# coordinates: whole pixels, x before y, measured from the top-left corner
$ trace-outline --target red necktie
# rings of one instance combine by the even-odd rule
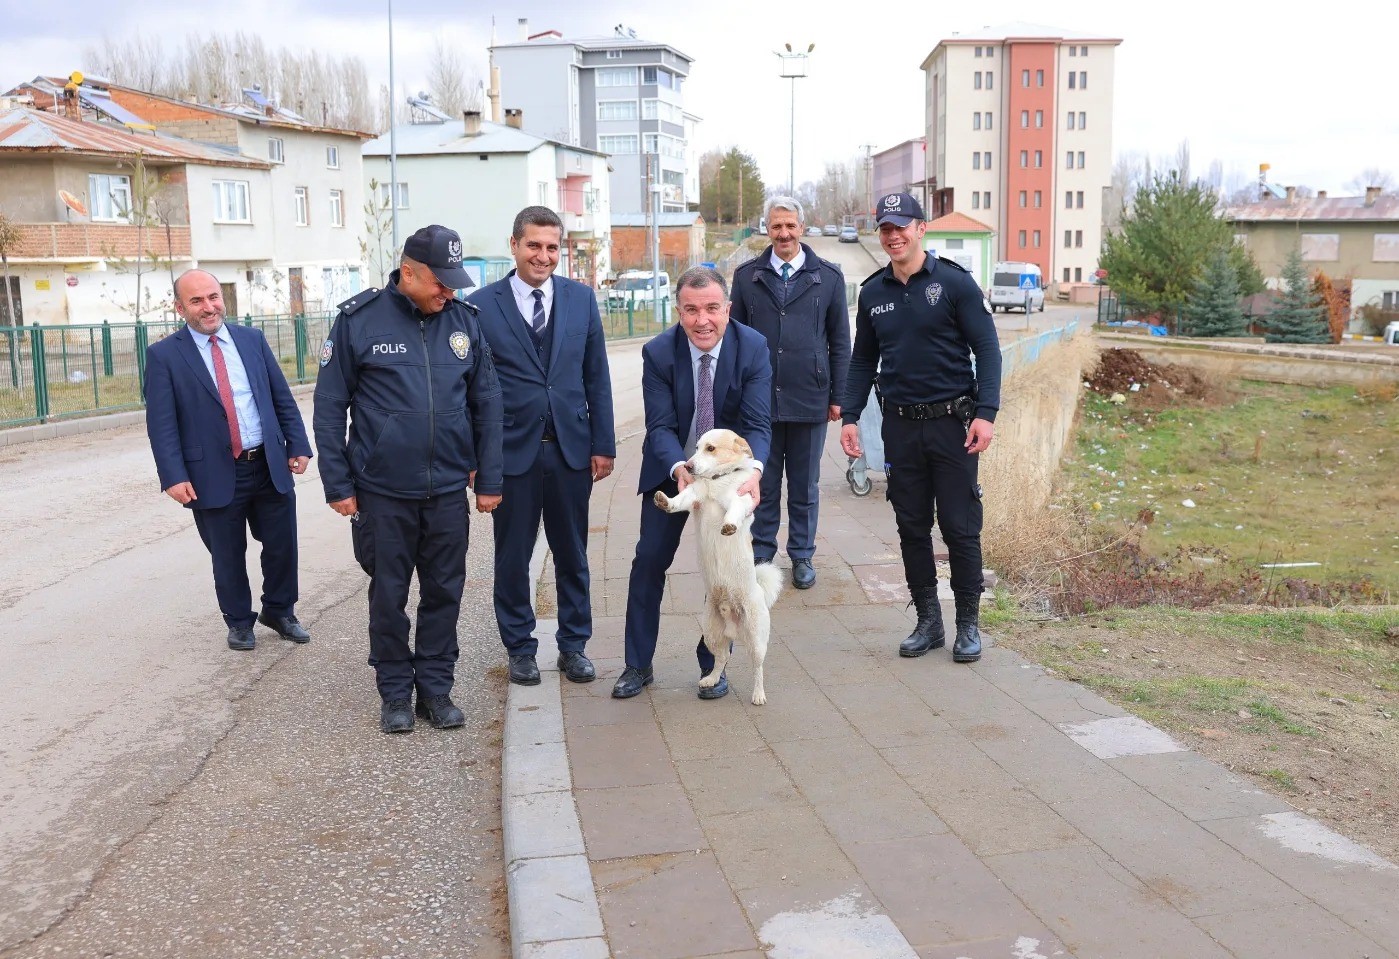
[[[243,449],[231,384],[228,375],[226,364],[217,337],[211,336],[209,341],[218,391],[224,408],[230,431],[232,452],[234,458],[241,456]]]

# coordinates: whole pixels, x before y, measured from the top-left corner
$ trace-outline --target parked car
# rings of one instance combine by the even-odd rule
[[[1388,345],[1399,346],[1399,321],[1388,323],[1384,331],[1383,342]]]
[[[624,311],[630,302],[638,309],[651,309],[657,298],[655,279],[650,271],[635,270],[623,272],[609,290],[607,296],[607,308],[611,310]],[[659,294],[662,299],[670,297],[670,281],[667,273],[659,273]]]
[[[1018,261],[1005,261],[994,263],[992,283],[988,297],[992,310],[1008,311],[1012,309],[1021,309],[1026,312],[1043,311],[1045,302],[1041,269],[1037,264]]]
[[[858,242],[859,238],[858,230],[854,226],[848,225],[842,228],[839,235],[839,242],[845,243],[846,242],[853,243]]]
[[[838,226],[834,224],[828,224],[822,227],[822,234],[825,236],[838,236],[840,231]]]
[[[822,231],[820,227],[814,226],[809,226],[805,232],[807,237],[818,237],[822,235]]]

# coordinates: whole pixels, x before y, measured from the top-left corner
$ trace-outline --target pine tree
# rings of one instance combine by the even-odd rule
[[[1266,318],[1266,341],[1282,343],[1326,343],[1330,341],[1329,328],[1324,306],[1318,300],[1298,249],[1294,248],[1290,253],[1282,271],[1283,285],[1275,305]]]
[[[1230,260],[1227,248],[1219,245],[1207,261],[1191,295],[1184,306],[1185,332],[1189,336],[1208,337],[1239,336],[1245,333],[1245,320],[1239,302],[1238,272]]]

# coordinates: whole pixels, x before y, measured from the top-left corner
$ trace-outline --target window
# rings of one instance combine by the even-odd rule
[[[979,45],[974,48],[974,56],[977,58],[981,58],[983,55],[983,48]]]
[[[1022,110],[1020,116],[1020,125],[1022,129],[1029,127],[1029,110]]]
[[[982,155],[980,151],[974,151],[973,156],[973,170],[981,170],[981,157]]]
[[[598,100],[598,120],[637,120],[637,104],[635,100]]]
[[[605,55],[607,59],[621,59],[623,54],[621,50],[607,50]]]
[[[1399,262],[1399,234],[1393,233],[1374,233],[1372,248],[1372,262]],[[1247,235],[1236,235],[1235,242],[1246,246]]]
[[[642,67],[642,84],[658,84],[659,80],[659,70],[655,67]]]
[[[972,209],[980,209],[980,201],[981,193],[978,191],[972,191]]]
[[[990,71],[986,71],[985,76],[985,88],[989,90],[993,89],[993,73]]]
[[[1034,164],[1035,168],[1042,168],[1043,164],[1043,151],[1039,150],[1035,150],[1035,160]]]
[[[1070,269],[1066,267],[1063,270],[1063,282],[1067,283],[1070,282]]]
[[[1041,69],[1036,70],[1036,87],[1044,87],[1044,71]]]
[[[329,221],[332,227],[343,228],[344,224],[343,215],[343,195],[341,190],[331,190],[329,193]]]
[[[268,138],[268,156],[269,160],[275,163],[284,163],[284,139],[273,137]]]
[[[294,195],[295,201],[295,221],[298,226],[307,226],[309,222],[309,196],[308,187],[295,187]]]
[[[326,146],[326,166],[330,169],[340,169],[338,146]]]
[[[1394,310],[1399,307],[1399,291],[1384,291],[1382,294],[1382,309],[1386,311]]]
[[[407,209],[409,204],[408,200],[409,194],[408,185],[403,182],[397,182],[397,198],[396,205],[398,209]],[[381,182],[378,186],[378,205],[380,209],[387,209],[389,205],[389,184]]]
[[[679,88],[679,78],[665,70],[654,67],[644,67],[642,71],[642,83],[647,84],[655,84],[664,88]]]
[[[1303,233],[1300,239],[1300,248],[1301,256],[1304,261],[1334,261],[1339,259],[1339,234],[1309,234]]]
[[[1076,196],[1076,204],[1077,208],[1082,209],[1084,206],[1084,191],[1077,191]]]
[[[537,181],[537,201],[540,206],[549,206],[549,185],[547,181]]]
[[[984,115],[984,128],[990,131],[993,127],[993,115],[991,111],[987,111]]]
[[[1077,156],[1077,165],[1079,169],[1085,168],[1085,151],[1078,151]]]
[[[983,75],[981,71],[977,71],[974,75],[974,89],[978,90],[982,89],[983,79]]]
[[[1026,247],[1027,231],[1021,229],[1018,233],[1018,245],[1021,249]]]
[[[1079,71],[1079,89],[1084,90],[1087,88],[1086,71]]]
[[[1021,209],[1027,207],[1028,203],[1028,192],[1022,189],[1018,194],[1018,205]]]
[[[130,178],[122,175],[92,174],[89,177],[89,198],[90,216],[93,221],[125,221],[132,207],[131,196]]]
[[[989,171],[992,167],[992,155],[990,151],[985,151],[983,154],[983,168]]]
[[[990,58],[994,57],[995,50],[994,46],[986,46],[986,57]]]
[[[217,180],[212,182],[214,197],[214,221],[221,222],[250,223],[249,200],[249,181]]]
[[[1035,128],[1043,128],[1044,116],[1043,110],[1035,110]]]
[[[1033,246],[1038,249],[1041,245],[1041,231],[1036,229],[1033,233]]]
[[[1028,88],[1030,85],[1030,72],[1027,68],[1022,71],[1022,87]]]
[[[648,99],[643,102],[642,119],[659,119],[678,124],[683,123],[682,111],[672,103],[655,99]]]
[[[982,115],[979,111],[973,113],[973,121],[972,130],[981,130]]]
[[[1068,49],[1069,56],[1076,56],[1078,52],[1078,46],[1070,46]]]
[[[1020,153],[1020,168],[1028,168],[1028,151],[1022,150]]]
[[[1076,248],[1081,248],[1083,245],[1083,230],[1075,230],[1075,242],[1074,244]]]
[[[1068,89],[1076,89],[1077,85],[1076,81],[1077,79],[1077,74],[1071,70],[1067,75],[1068,77]]]
[[[1068,210],[1074,208],[1073,195],[1073,191],[1066,191],[1065,198],[1065,206]]]
[[[596,85],[600,87],[611,86],[637,86],[637,71],[635,67],[613,67],[611,68],[600,68],[595,71]]]
[[[1078,128],[1081,130],[1086,128],[1086,111],[1080,111],[1078,114]]]
[[[1067,115],[1067,129],[1071,130],[1075,130],[1076,115],[1073,111],[1069,111]]]
[[[1066,169],[1075,169],[1074,161],[1075,157],[1073,151],[1067,151],[1066,156]]]
[[[984,191],[983,196],[983,209],[991,209],[991,195],[990,191]]]
[[[1074,267],[1074,278],[1075,282],[1082,282],[1082,267]]]
[[[1034,194],[1033,206],[1038,209],[1042,207],[1042,191],[1036,190]]]
[[[1078,49],[1080,49],[1080,56],[1086,57],[1088,54],[1088,46],[1082,46]]]
[[[1072,230],[1064,230],[1064,248],[1072,248]],[[1068,282],[1068,273],[1066,269],[1065,274],[1065,281]]]
[[[953,238],[949,238],[944,241],[946,249],[955,249],[959,250],[964,249],[965,245],[963,239]]]
[[[605,135],[599,137],[599,149],[602,153],[624,155],[637,153],[638,138],[634,133],[627,135]]]

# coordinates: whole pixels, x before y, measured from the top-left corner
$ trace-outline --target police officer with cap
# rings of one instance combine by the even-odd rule
[[[465,718],[450,698],[458,652],[457,625],[464,583],[468,531],[467,486],[475,487],[477,511],[489,514],[500,504],[503,479],[502,398],[490,350],[480,332],[473,306],[455,298],[455,291],[475,285],[463,269],[459,234],[438,224],[418,229],[404,244],[401,265],[384,289],[369,289],[339,305],[339,314],[321,352],[313,421],[327,503],[338,513],[351,518],[354,556],[369,576],[369,664],[374,667],[381,700],[381,729],[386,733],[408,733],[414,726],[413,692],[417,693],[416,713],[437,728],[461,727]],[[409,645],[409,619],[405,612],[413,570],[420,580],[415,649]]]
[[[888,497],[895,512],[906,579],[918,617],[916,627],[900,646],[900,656],[915,657],[945,645],[931,537],[935,517],[948,549],[956,614],[955,662],[975,662],[981,654],[978,614],[983,582],[980,538],[983,516],[977,456],[991,444],[1000,397],[1001,353],[989,303],[971,273],[953,261],[923,250],[926,226],[920,204],[905,192],[880,197],[876,207],[880,241],[891,262],[862,282],[857,306],[856,331],[842,412],[841,446],[849,457],[862,455],[858,421],[878,372],[882,406]]]

